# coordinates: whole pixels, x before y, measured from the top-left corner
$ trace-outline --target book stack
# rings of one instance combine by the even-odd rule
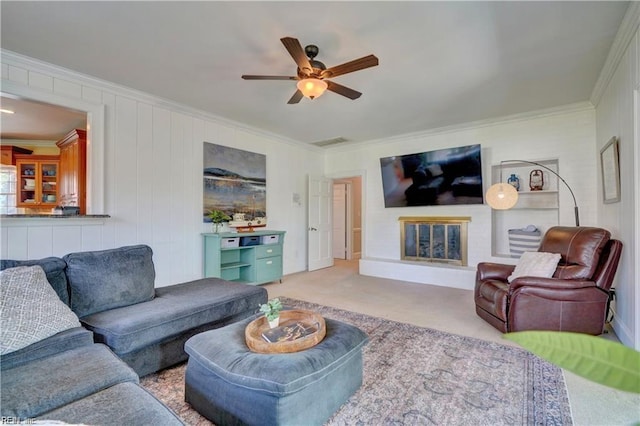
[[[298,321],[293,321],[281,325],[277,327],[265,330],[262,334],[262,336],[267,342],[272,343],[291,341],[299,339],[312,334],[319,330],[319,324],[308,324]]]

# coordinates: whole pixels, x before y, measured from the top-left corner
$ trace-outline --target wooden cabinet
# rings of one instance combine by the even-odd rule
[[[283,249],[284,231],[274,231],[265,230],[256,232],[238,233],[203,233],[204,247],[204,277],[216,277],[231,281],[237,281],[255,285],[267,283],[281,279],[283,274]]]
[[[1,159],[0,163],[6,165],[16,165],[16,154],[30,154],[34,151],[27,149],[10,145],[3,145],[0,147],[1,151]]]
[[[58,192],[59,200],[58,204],[62,206],[76,206],[80,208],[80,214],[86,214],[86,131],[79,129],[74,129],[56,144],[60,150],[60,167],[59,190]]]
[[[16,156],[17,182],[17,207],[37,209],[51,209],[57,205],[58,197],[59,157],[48,155],[24,155],[20,154]]]

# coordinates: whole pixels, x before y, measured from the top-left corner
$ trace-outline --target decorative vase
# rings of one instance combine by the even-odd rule
[[[269,326],[270,328],[274,328],[278,326],[279,324],[279,316],[272,320],[268,320]]]
[[[223,224],[219,223],[213,223],[213,232],[217,234],[218,232],[219,234],[220,226]]]
[[[513,186],[516,190],[517,191],[519,191],[520,187],[520,182],[518,176],[515,174],[511,174],[511,176],[507,179],[507,183]]]

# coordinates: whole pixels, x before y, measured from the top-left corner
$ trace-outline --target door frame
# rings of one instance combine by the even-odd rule
[[[338,181],[355,177],[360,177],[361,181],[361,186],[360,190],[361,194],[361,238],[360,245],[361,249],[360,254],[360,258],[366,258],[366,246],[365,242],[366,238],[366,220],[367,216],[366,211],[366,192],[365,188],[367,187],[366,170],[361,169],[359,170],[348,171],[324,175],[328,178]],[[348,229],[348,238],[347,236],[348,251],[347,258],[353,257],[353,223],[351,219],[351,207],[349,202],[347,223]],[[353,189],[349,188],[349,192]],[[351,193],[347,196],[351,197]]]
[[[351,260],[353,257],[352,243],[353,239],[353,221],[352,216],[353,212],[352,201],[352,187],[353,183],[350,181],[339,179],[333,180],[334,190],[335,190],[335,185],[344,185],[344,201],[345,205],[344,220],[345,236],[344,259]],[[332,220],[335,222],[335,215]],[[334,201],[335,199],[335,191],[334,192]],[[331,207],[335,208],[335,205]],[[333,209],[334,213],[335,209]]]
[[[634,170],[635,190],[635,204],[634,209],[635,213],[635,224],[636,234],[634,238],[635,248],[635,267],[633,272],[636,283],[640,282],[640,218],[637,216],[640,211],[640,185],[638,182],[640,175],[640,119],[639,115],[640,111],[640,82],[635,88],[633,92],[633,106],[634,112],[633,117],[633,143],[636,156],[634,160],[635,165]],[[634,336],[632,336],[635,349],[640,350],[640,314],[637,312],[640,305],[640,291],[636,291],[634,304],[635,320],[635,331]],[[615,318],[614,316],[614,330],[616,329]]]

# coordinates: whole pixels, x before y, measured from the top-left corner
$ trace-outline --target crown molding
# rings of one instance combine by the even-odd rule
[[[640,2],[636,1],[631,1],[620,26],[603,67],[592,91],[590,100],[593,105],[597,106],[615,73],[620,62],[637,31],[640,25]]]
[[[418,139],[426,137],[498,125],[547,117],[551,116],[595,110],[594,106],[589,101],[576,103],[532,111],[505,116],[486,119],[446,126],[418,132],[399,135],[381,139],[341,144],[324,148],[329,151],[350,150],[360,148],[364,146],[370,147],[375,144],[386,144],[406,141],[408,139]]]
[[[71,80],[75,83],[87,86],[120,96],[128,97],[153,106],[167,109],[173,112],[181,113],[192,117],[227,126],[282,143],[315,152],[320,151],[317,147],[251,126],[247,124],[224,118],[199,109],[194,108],[132,88],[104,80],[66,68],[55,65],[11,51],[4,49],[0,49],[0,60],[2,64],[45,74],[61,80]],[[1,86],[5,86],[4,79]]]

